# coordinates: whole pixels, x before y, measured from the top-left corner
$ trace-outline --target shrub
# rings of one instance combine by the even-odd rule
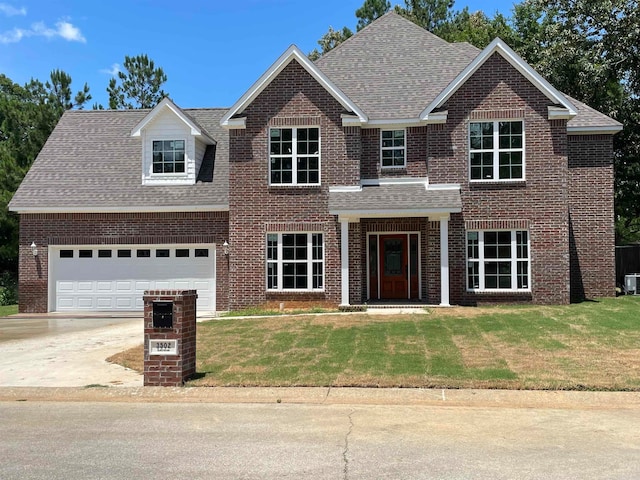
[[[18,283],[15,275],[10,272],[6,271],[0,274],[0,306],[14,305],[18,303]]]

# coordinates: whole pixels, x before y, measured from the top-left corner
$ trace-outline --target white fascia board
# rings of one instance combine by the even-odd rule
[[[246,117],[237,117],[239,118],[234,118],[229,120],[225,125],[223,125],[224,128],[230,130],[242,129],[246,129]]]
[[[390,209],[386,210],[376,209],[351,210],[341,209],[329,210],[330,215],[338,215],[339,219],[343,219],[347,220],[351,219],[368,218],[386,218],[390,217],[397,218],[407,218],[424,217],[445,216],[454,213],[461,213],[462,208],[435,208],[431,209],[418,208],[414,209]]]
[[[229,211],[229,204],[221,204],[219,205],[171,206],[161,206],[147,207],[143,206],[109,207],[28,207],[9,208],[10,210],[19,214],[59,213],[146,213],[169,212],[194,212],[209,211],[213,212],[224,211]]]
[[[232,117],[242,112],[277,76],[294,59],[346,109],[355,113],[361,122],[366,122],[368,119],[362,110],[350,99],[312,62],[308,58],[297,46],[291,45],[228,111],[222,118],[220,122],[221,126],[227,126]]]
[[[132,129],[131,134],[132,137],[140,137],[143,129],[162,111],[166,108],[190,128],[190,134],[193,136],[200,136],[209,144],[217,144],[216,140],[212,138],[197,125],[176,105],[167,97],[166,97],[157,105]]]
[[[428,178],[412,177],[406,177],[404,178],[389,178],[367,179],[362,179],[360,183],[364,186],[396,185],[417,184],[424,184],[426,189],[428,183]]]
[[[332,193],[341,193],[354,192],[358,192],[362,191],[362,186],[360,185],[356,185],[354,186],[330,186],[329,188],[329,192]]]
[[[623,130],[623,125],[602,126],[567,126],[567,135],[612,135],[617,133]]]
[[[574,117],[568,109],[560,107],[552,106],[548,106],[548,120],[560,120],[564,119],[569,120]]]
[[[343,126],[360,126],[365,129],[371,129],[375,128],[386,129],[393,129],[424,126],[430,124],[442,124],[446,123],[448,112],[446,111],[432,113],[426,119],[415,118],[393,119],[380,119],[370,120],[364,124],[357,116],[342,114],[342,122]]]
[[[459,184],[430,184],[428,187],[429,190],[459,190],[461,189],[461,185]]]
[[[497,52],[544,94],[548,98],[556,104],[561,105],[569,111],[572,117],[577,114],[577,110],[567,97],[560,92],[541,76],[505,43],[498,37],[497,37],[427,106],[423,111],[419,117],[423,119],[427,117],[436,109],[440,107],[474,74],[493,54]]]

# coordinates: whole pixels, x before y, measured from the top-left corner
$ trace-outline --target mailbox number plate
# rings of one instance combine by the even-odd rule
[[[149,339],[149,355],[178,355],[177,343],[177,339],[169,340],[161,340]]]

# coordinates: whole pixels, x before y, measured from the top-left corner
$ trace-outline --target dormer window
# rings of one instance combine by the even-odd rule
[[[185,140],[153,140],[153,174],[162,174],[185,173]]]

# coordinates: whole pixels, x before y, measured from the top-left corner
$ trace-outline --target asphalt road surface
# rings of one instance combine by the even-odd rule
[[[374,405],[234,404],[191,403],[103,403],[8,401],[0,403],[0,479],[54,479],[384,479],[640,479],[640,410],[627,408],[568,409]]]

